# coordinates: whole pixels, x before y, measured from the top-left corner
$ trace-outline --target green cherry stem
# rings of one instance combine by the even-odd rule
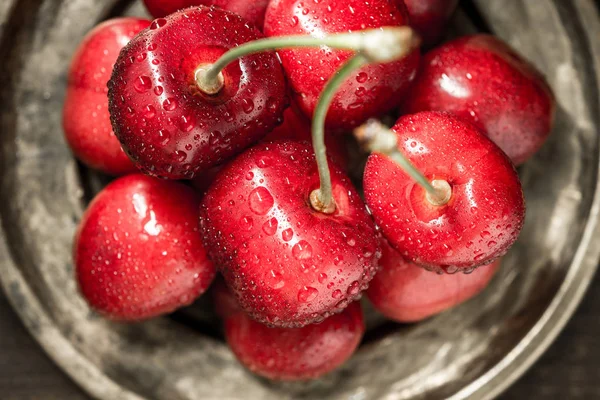
[[[357,54],[345,63],[328,82],[320,95],[318,102],[316,106],[312,122],[312,141],[316,159],[320,181],[320,187],[312,192],[310,196],[311,206],[318,211],[329,214],[335,212],[335,203],[333,198],[331,178],[327,159],[326,148],[324,139],[325,135],[325,121],[329,107],[337,91],[344,81],[355,71],[369,62],[363,55]]]
[[[327,35],[323,37],[315,37],[308,35],[297,35],[265,38],[245,43],[231,49],[225,53],[213,64],[203,64],[198,66],[195,71],[195,78],[196,84],[200,90],[209,95],[217,94],[222,88],[224,84],[223,70],[232,62],[241,57],[256,53],[281,49],[308,47],[317,47],[326,46],[337,49],[352,50],[363,55],[371,63],[380,63],[392,61],[402,57],[419,46],[420,40],[414,31],[406,26],[399,27],[392,26],[352,32]]]
[[[395,133],[380,122],[373,119],[354,130],[354,135],[367,151],[381,153],[386,155],[399,165],[404,171],[426,191],[426,198],[432,205],[439,206],[447,204],[452,195],[452,189],[450,185],[447,181],[437,179],[430,182],[408,159],[398,148],[397,143],[397,137]]]

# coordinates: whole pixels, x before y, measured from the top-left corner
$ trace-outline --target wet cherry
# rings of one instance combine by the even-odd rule
[[[452,112],[472,122],[482,129],[517,165],[523,163],[541,147],[551,131],[555,106],[555,101],[551,90],[541,73],[532,65],[528,63],[498,38],[488,35],[479,34],[460,38],[445,44],[429,52],[424,56],[419,74],[402,108],[403,113],[411,113],[430,110]]]
[[[226,10],[236,13],[255,25],[262,30],[265,12],[269,0],[144,0],[145,5],[152,16],[156,18],[164,17],[186,7],[203,5],[208,6],[214,5]]]
[[[419,34],[422,37],[424,46],[430,46],[436,44],[440,39],[444,33],[447,23],[458,3],[458,0],[403,0],[406,6],[409,14],[410,24]]]
[[[150,21],[134,18],[117,18],[102,23],[89,32],[79,46],[72,59],[67,79],[68,83],[63,111],[63,125],[66,140],[77,158],[90,167],[112,175],[121,175],[136,171],[135,166],[123,151],[119,142],[113,132],[108,111],[107,85],[114,64],[121,50],[136,34],[149,25]]]
[[[353,31],[369,28],[406,25],[408,21],[407,11],[401,0],[376,0],[367,2],[355,0],[332,2],[325,1],[275,0],[270,2],[267,11],[264,30],[267,36],[278,36],[296,34],[310,34],[318,37],[329,33]],[[346,81],[338,92],[328,113],[327,126],[332,129],[351,129],[370,117],[382,114],[394,108],[401,100],[406,89],[414,77],[419,59],[419,51],[414,51],[403,59],[386,64],[370,65],[362,68]],[[331,49],[324,46],[319,49],[303,49],[283,50],[278,52],[280,56],[294,94],[295,99],[305,114],[312,117],[318,99],[326,83],[342,64],[351,57],[352,52]]]
[[[180,183],[164,181],[138,174],[133,174],[118,179],[110,184],[92,201],[84,215],[76,235],[74,245],[74,261],[80,290],[92,308],[111,319],[130,321],[155,317],[189,304],[208,288],[215,275],[215,268],[208,258],[199,233],[197,223],[200,198],[192,189]]]
[[[390,243],[402,256],[415,263],[448,272],[468,269],[489,263],[504,254],[517,238],[523,224],[525,208],[521,185],[515,169],[506,155],[474,126],[448,113],[432,112],[424,112],[401,117],[392,129],[396,136],[398,149],[435,186],[448,194],[446,201],[436,204],[427,191],[406,174],[390,157],[377,153],[371,153],[367,163],[363,182],[366,202],[379,226]]]
[[[274,53],[266,52],[242,57],[227,66],[218,77],[223,86],[211,95],[197,86],[197,75],[202,66],[212,64],[228,49],[260,37],[260,33],[240,17],[217,8],[198,7],[180,11],[155,21],[124,48],[119,57],[109,84],[110,111],[115,132],[125,150],[140,169],[149,174],[171,179],[192,178],[198,173],[221,163],[260,139],[276,126],[287,104],[286,88],[282,70]]]
[[[238,312],[228,317],[225,322],[225,336],[230,347],[240,362],[254,373],[275,380],[292,381],[314,379],[324,375],[338,367],[351,357],[358,346],[365,330],[362,311],[358,302],[352,304],[343,311],[326,319],[322,323],[298,328],[271,328],[254,321],[244,313]]]
[[[310,193],[319,187],[319,177],[312,149],[308,144],[293,142],[276,142],[258,145],[239,156],[222,170],[205,195],[201,209],[201,226],[205,242],[214,261],[243,308],[255,319],[261,322],[280,327],[297,327],[320,321],[333,313],[340,311],[359,296],[375,273],[380,250],[374,225],[360,198],[348,179],[334,163],[330,164],[336,210],[332,215],[314,211],[309,202]]]
[[[489,283],[500,265],[500,259],[491,264],[478,268],[470,274],[457,273],[453,274],[438,274],[426,270],[406,260],[384,240],[382,240],[382,257],[380,261],[381,269],[372,281],[366,293],[369,299],[376,309],[382,313],[388,318],[400,322],[416,322],[435,315],[464,302],[480,293]]]

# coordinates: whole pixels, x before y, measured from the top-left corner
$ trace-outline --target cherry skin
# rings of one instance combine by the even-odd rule
[[[397,135],[398,148],[428,180],[444,180],[451,186],[451,197],[447,204],[438,206],[431,203],[426,196],[426,191],[413,180],[390,158],[378,153],[372,153],[368,158],[363,181],[366,202],[375,220],[390,243],[402,256],[417,264],[452,273],[458,270],[468,270],[491,262],[504,254],[516,240],[523,224],[525,207],[521,185],[513,165],[505,154],[473,125],[448,113],[432,112],[422,112],[417,114],[401,117],[392,129]]]
[[[236,13],[255,25],[262,30],[266,8],[269,0],[144,0],[145,5],[152,16],[156,18],[164,17],[177,11],[192,6],[197,6],[202,5],[209,6],[213,5],[232,12]]]
[[[318,2],[298,0],[274,0],[269,3],[265,19],[264,31],[267,36],[277,36],[297,34],[310,34],[314,36],[386,26],[399,26],[408,24],[407,12],[402,0],[375,0],[367,2],[360,0],[350,0],[336,3],[327,1]],[[329,110],[326,124],[327,128],[337,130],[350,130],[371,117],[383,114],[397,106],[415,75],[419,60],[418,50],[401,60],[385,64],[371,65],[361,68],[342,85],[335,97]],[[296,101],[305,114],[312,117],[320,94],[328,81],[345,62],[352,56],[353,52],[338,50],[333,51],[325,46],[319,49],[303,49],[283,50],[278,52],[280,56]]]
[[[197,227],[199,196],[194,190],[180,183],[164,181],[138,174],[132,174],[114,181],[98,194],[90,204],[81,221],[74,243],[74,261],[80,290],[91,307],[110,319],[126,321],[142,320],[164,314],[191,303],[208,288],[215,275],[215,268],[208,258]]]
[[[309,201],[309,194],[319,187],[319,178],[312,148],[306,143],[283,141],[258,145],[241,155],[223,169],[206,193],[201,206],[201,229],[209,252],[243,309],[259,322],[281,327],[298,327],[317,322],[342,309],[359,297],[376,271],[379,254],[379,246],[374,225],[362,201],[348,179],[334,162],[330,164],[336,211],[332,214],[324,214],[313,210]]]
[[[436,44],[441,38],[444,33],[447,23],[456,7],[459,0],[403,0],[408,10],[410,21],[410,25],[418,32],[422,39],[425,46],[430,46]]]
[[[293,103],[289,108],[284,111],[282,124],[276,128],[265,137],[263,141],[273,141],[285,139],[299,141],[312,141],[311,122]],[[340,135],[325,135],[325,142],[328,156],[341,167],[346,170],[349,163],[349,156],[344,136]]]
[[[273,380],[292,381],[315,379],[328,373],[340,366],[355,352],[365,331],[363,316],[359,303],[354,302],[343,311],[326,319],[322,323],[298,328],[271,328],[252,320],[246,313],[238,312],[228,317],[225,322],[225,336],[230,347],[240,362],[254,373]]]
[[[215,62],[226,50],[245,42],[260,38],[261,34],[240,17],[217,8],[198,7],[183,10],[152,22],[149,29],[143,31],[124,48],[116,64],[109,86],[110,111],[115,132],[125,150],[141,170],[150,175],[173,179],[190,179],[203,170],[216,166],[262,138],[277,125],[287,104],[286,88],[283,72],[274,53],[265,52],[243,57],[223,70],[224,86],[216,95],[206,95],[195,85],[195,71],[198,66]]]
[[[403,113],[412,113],[429,110],[452,112],[477,125],[518,165],[524,162],[539,150],[551,131],[555,106],[555,101],[551,90],[544,78],[539,72],[499,39],[489,35],[479,34],[460,38],[445,44],[431,51],[424,56],[419,74],[402,108]]]
[[[384,240],[382,240],[382,257],[380,261],[381,269],[372,281],[366,293],[373,306],[388,318],[398,322],[417,322],[440,313],[464,302],[480,293],[489,283],[500,265],[500,260],[496,260],[492,264],[481,267],[469,274],[458,273],[450,275],[446,274],[438,274],[426,270],[406,260]]]
[[[117,18],[105,22],[97,26],[84,37],[74,55],[68,72],[66,96],[63,111],[63,125],[66,140],[76,157],[88,166],[108,174],[117,176],[137,171],[135,167],[123,150],[112,129],[108,110],[107,85],[114,64],[121,50],[136,34],[149,25],[150,21],[134,18]]]

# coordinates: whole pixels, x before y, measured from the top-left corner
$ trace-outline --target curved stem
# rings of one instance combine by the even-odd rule
[[[439,206],[447,204],[451,197],[452,191],[450,184],[444,180],[435,180],[431,182],[410,161],[398,148],[396,134],[377,120],[371,120],[355,130],[353,135],[362,143],[365,149],[371,152],[378,152],[386,155],[399,165],[410,177],[426,190],[426,197],[429,202],[434,205]]]
[[[245,43],[231,49],[225,53],[213,64],[206,67],[200,72],[196,71],[196,81],[200,89],[208,88],[214,92],[215,87],[221,88],[223,83],[219,83],[220,75],[227,65],[241,57],[262,51],[304,47],[315,47],[326,46],[337,49],[353,50],[361,54],[371,62],[388,62],[399,59],[411,52],[419,46],[420,40],[416,34],[410,27],[404,26],[400,27],[386,27],[353,32],[332,34],[322,37],[315,37],[308,35],[297,35],[265,38]]]
[[[312,139],[320,180],[320,188],[311,195],[311,205],[318,211],[328,213],[332,213],[335,209],[335,204],[333,199],[331,178],[327,160],[326,149],[324,138],[325,134],[325,123],[328,110],[331,103],[338,89],[347,78],[351,74],[359,68],[367,63],[367,59],[360,54],[353,57],[344,64],[330,80],[323,90],[316,105],[312,123]]]

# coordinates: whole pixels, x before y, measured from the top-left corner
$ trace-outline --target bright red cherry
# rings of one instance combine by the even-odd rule
[[[333,193],[336,209],[333,214],[326,214],[312,210],[309,198],[311,192],[319,187],[319,178],[312,148],[307,143],[289,142],[262,143],[239,156],[222,170],[205,195],[201,209],[201,228],[211,256],[243,308],[256,320],[275,326],[286,327],[297,327],[320,321],[333,313],[338,312],[360,296],[375,272],[379,255],[379,245],[374,225],[362,201],[348,179],[334,163],[330,163]]]
[[[471,269],[491,262],[505,253],[517,238],[523,224],[525,207],[521,185],[516,171],[506,155],[474,126],[448,113],[432,112],[424,112],[401,117],[392,129],[396,135],[398,149],[434,186],[445,190],[449,196],[443,204],[436,205],[427,192],[403,171],[400,166],[388,156],[372,152],[367,162],[363,181],[366,203],[390,244],[409,260],[418,264],[451,272]]]
[[[215,275],[215,268],[208,258],[197,227],[199,196],[194,190],[180,183],[164,181],[138,174],[133,174],[121,178],[108,185],[90,204],[81,221],[74,243],[74,260],[78,282],[82,293],[92,308],[111,319],[127,321],[139,320],[158,316],[189,304],[207,289]]]
[[[121,50],[136,34],[149,25],[150,21],[134,18],[117,18],[102,23],[87,34],[79,46],[72,60],[67,79],[68,83],[63,111],[63,124],[66,140],[77,158],[89,167],[100,170],[111,175],[120,175],[135,172],[136,168],[124,152],[112,129],[108,110],[107,85],[114,64]]]
[[[452,112],[474,123],[486,133],[517,165],[523,163],[541,147],[551,131],[555,106],[555,101],[551,90],[541,73],[532,65],[528,63],[498,38],[488,35],[479,34],[460,38],[445,44],[431,51],[424,56],[419,74],[402,108],[403,113],[411,113],[430,110]]]
[[[262,30],[266,8],[269,0],[143,0],[150,14],[156,18],[164,17],[181,9],[189,7],[202,5],[209,6],[213,5],[232,12],[236,13],[255,25]]]
[[[401,0],[374,0],[367,2],[362,0],[334,1],[273,0],[268,5],[264,30],[267,36],[279,36],[297,34],[308,34],[319,37],[331,33],[353,31],[386,26],[397,26],[406,25],[408,21],[406,8]],[[394,108],[403,98],[405,90],[414,78],[419,60],[419,51],[413,51],[410,55],[400,60],[385,64],[370,65],[362,68],[352,75],[338,91],[328,112],[327,128],[347,130],[353,128],[368,118],[382,114]],[[353,52],[331,49],[324,46],[319,49],[303,49],[283,50],[278,52],[294,93],[296,101],[306,115],[312,116],[319,97],[325,85],[336,72],[351,56]]]
[[[458,0],[404,0],[410,19],[410,24],[419,34],[423,41],[424,45],[428,46],[436,44],[440,39],[444,33],[447,23],[458,3]]]
[[[426,270],[406,260],[384,240],[382,240],[382,257],[380,261],[381,269],[369,285],[367,296],[376,309],[390,319],[400,322],[415,322],[425,319],[442,312],[464,302],[480,293],[489,283],[500,265],[500,260],[479,268],[469,274],[458,273],[450,275],[446,274],[438,274]]]
[[[200,172],[221,163],[262,138],[277,125],[287,104],[286,88],[283,72],[274,53],[266,52],[242,57],[227,66],[221,74],[223,86],[216,94],[208,95],[196,85],[196,74],[199,67],[213,63],[230,48],[261,37],[259,32],[238,16],[217,8],[198,7],[184,10],[156,20],[125,47],[118,59],[109,86],[110,110],[114,129],[125,150],[140,169],[149,174],[171,179],[192,178]]]
[[[241,363],[254,373],[275,380],[293,381],[315,379],[337,368],[350,358],[358,346],[365,330],[362,312],[359,303],[353,303],[343,311],[326,319],[322,323],[298,328],[271,328],[254,321],[244,313],[235,313],[225,320],[225,336],[230,347]]]

